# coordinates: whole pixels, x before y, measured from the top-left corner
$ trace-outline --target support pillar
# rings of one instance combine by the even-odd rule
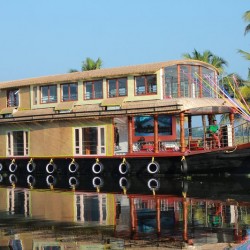
[[[132,133],[132,118],[130,115],[128,118],[128,152],[131,153],[133,152],[133,148]]]
[[[232,127],[232,144],[235,145],[234,130],[234,122],[235,118],[234,117],[234,113],[230,113],[229,116],[230,124]]]
[[[184,123],[184,113],[182,113],[184,112],[180,113],[180,150],[181,152],[185,152],[186,148],[185,143],[185,138]]]
[[[154,115],[154,152],[157,153],[159,152],[159,147],[158,143],[159,145],[158,132],[158,115]]]

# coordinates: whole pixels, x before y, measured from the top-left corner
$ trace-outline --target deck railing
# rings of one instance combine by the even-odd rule
[[[220,133],[219,135],[221,147],[228,147],[233,146],[244,143],[249,143],[250,141],[250,122],[245,122],[241,124],[234,127],[233,127],[229,124],[220,126]],[[185,132],[185,139],[187,146],[188,150],[198,150],[215,148],[216,146],[216,142],[212,136],[209,132],[208,127],[205,128],[201,127],[194,127],[196,128],[186,129]]]
[[[235,138],[235,142],[236,144],[249,143],[250,141],[250,122],[246,122],[244,123],[243,123],[237,126],[235,126],[234,130]]]

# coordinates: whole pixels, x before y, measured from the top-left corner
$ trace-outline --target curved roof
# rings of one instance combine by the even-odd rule
[[[34,78],[30,78],[19,80],[0,82],[0,89],[4,89],[8,88],[33,85],[40,84],[45,84],[57,82],[72,82],[82,80],[87,80],[101,78],[105,78],[123,76],[127,75],[146,74],[153,73],[164,67],[171,66],[178,64],[184,64],[201,65],[205,67],[210,68],[218,72],[215,67],[210,64],[196,60],[187,59],[183,60],[176,60],[163,62],[144,64],[138,65],[126,66],[111,68],[104,68],[100,69],[81,72],[68,73],[64,74],[57,75],[43,76]]]

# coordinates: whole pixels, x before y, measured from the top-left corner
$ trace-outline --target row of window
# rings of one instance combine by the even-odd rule
[[[135,77],[135,95],[140,95],[157,94],[157,88],[156,75],[147,75]],[[107,80],[107,94],[108,98],[116,97],[127,96],[127,88],[128,90],[127,82],[127,78],[116,78]],[[103,80],[94,80],[90,81],[84,82],[84,100],[99,99],[103,98]],[[52,84],[50,85],[42,86],[39,88],[40,92],[40,104],[51,103],[55,103],[58,101],[57,90],[57,84]],[[61,85],[61,102],[74,101],[78,100],[78,83],[66,83]],[[7,92],[7,107],[19,106],[19,102],[18,89],[12,89]],[[38,104],[38,87],[34,87],[34,104]]]
[[[135,77],[135,82],[136,88],[135,95],[157,94],[157,90],[156,75],[145,76]],[[127,96],[127,78],[119,78],[107,80],[107,94],[108,98],[116,97]],[[99,99],[103,99],[103,80],[94,80],[90,81],[84,82],[84,93],[83,100]],[[61,101],[65,102],[66,101],[73,101],[78,100],[78,84],[76,83],[61,84]],[[57,92],[57,86],[55,83],[54,85],[42,86],[40,88],[41,98],[40,103],[53,103],[58,101]],[[37,105],[37,88],[34,89],[36,103]]]

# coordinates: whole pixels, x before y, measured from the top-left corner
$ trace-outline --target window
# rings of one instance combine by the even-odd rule
[[[57,102],[57,86],[55,85],[51,85],[47,86],[42,86],[41,89],[41,103],[50,103]]]
[[[154,116],[137,116],[135,117],[134,118],[134,126],[135,130],[134,131],[134,136],[144,136],[142,137],[153,136],[154,134]],[[172,118],[171,116],[163,115],[159,115],[158,118],[158,135],[161,136],[165,136],[172,135]]]
[[[76,128],[75,131],[75,154],[78,155],[104,155],[105,153],[105,128],[103,127],[85,127],[83,128]]]
[[[11,89],[13,90],[8,90],[7,93],[7,107],[14,107],[19,106],[19,89]]]
[[[28,146],[29,148],[28,141],[28,132],[26,131],[12,131],[7,133],[7,136],[8,156],[27,156],[29,153],[29,151]]]
[[[91,99],[99,99],[103,98],[103,84],[102,80],[97,80],[99,81],[93,81],[85,82],[85,95],[84,99],[86,100]]]
[[[139,95],[156,94],[157,92],[156,75],[150,75],[146,76],[141,76],[135,77],[135,81],[136,87],[135,86],[136,91],[135,95]]]
[[[127,79],[125,78],[120,78],[116,79],[112,79],[108,80],[108,97],[114,97],[127,96]]]
[[[77,91],[78,84],[76,83],[69,83],[65,84],[62,84],[62,101],[70,101],[77,100],[78,98],[78,89]]]
[[[38,102],[37,97],[37,87],[33,87],[33,104],[36,105],[37,105]]]

